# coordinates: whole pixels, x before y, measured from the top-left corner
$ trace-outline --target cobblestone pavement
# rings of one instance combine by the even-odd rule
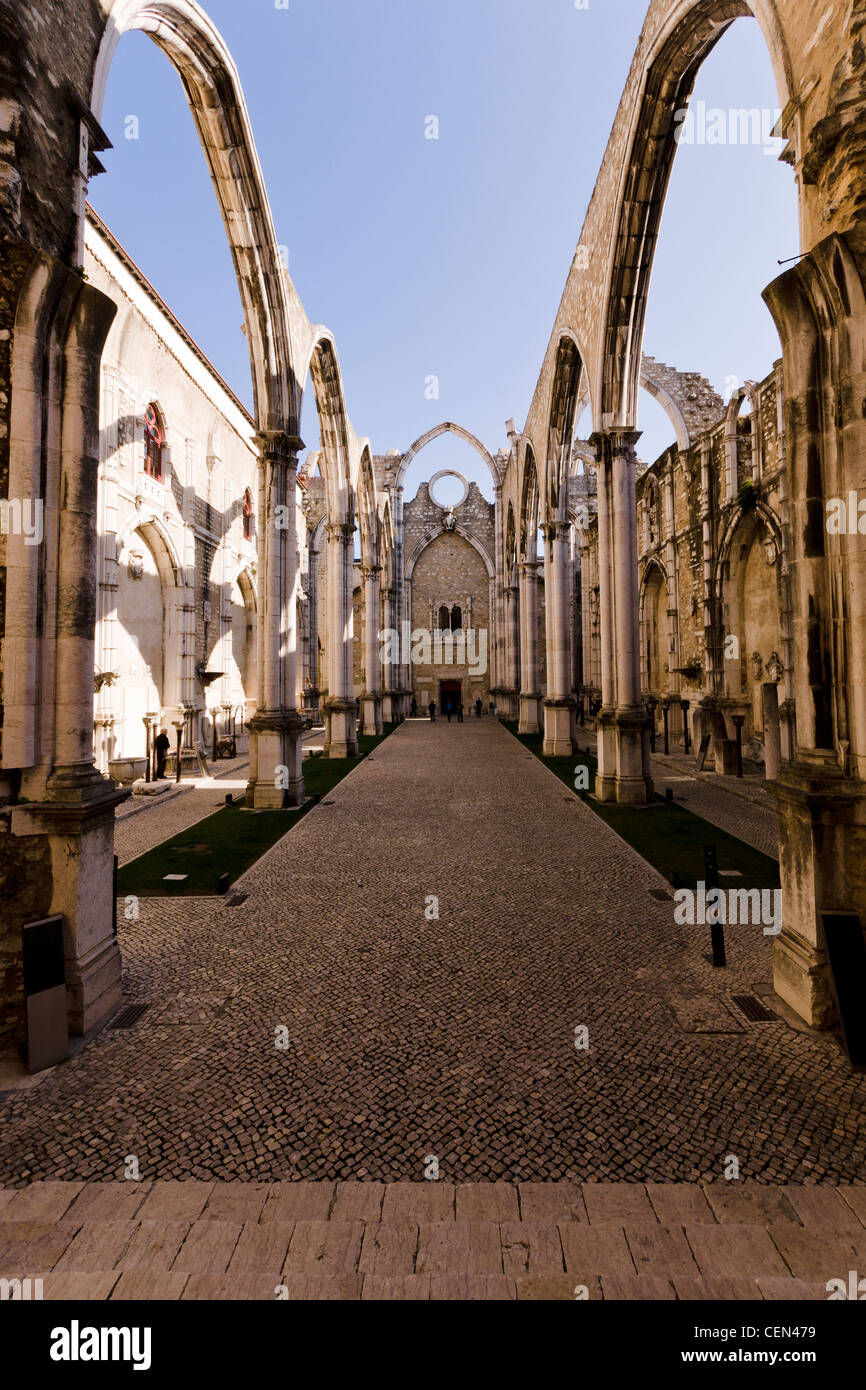
[[[753,774],[742,779],[710,773],[697,774],[695,758],[674,752],[670,755],[658,754],[651,757],[652,773],[657,792],[663,792],[666,787],[673,787],[676,801],[692,812],[772,858],[779,859],[778,821],[773,797],[763,789],[762,780]],[[588,746],[595,754],[596,734],[581,728],[578,738],[581,747]]]
[[[712,969],[707,928],[676,926],[663,880],[495,721],[403,725],[237,883],[241,905],[192,899],[144,900],[139,923],[120,923],[126,998],[151,1006],[129,1030],[106,1029],[70,1062],[45,1074],[30,1090],[0,1095],[0,1181],[121,1178],[127,1156],[136,1155],[142,1179],[421,1181],[433,1155],[443,1180],[721,1182],[728,1155],[737,1157],[741,1178],[763,1182],[865,1182],[866,1077],[853,1075],[835,1040],[776,1020],[752,1024],[732,1000],[739,993],[771,993],[771,941],[757,928],[728,928],[728,970]],[[575,1029],[588,1027],[588,1050],[577,1050]]]
[[[827,1300],[829,1279],[843,1279],[866,1263],[866,1189],[859,1187],[628,1184],[510,1183],[235,1183],[127,1181],[103,1184],[45,1183],[17,1191],[0,1189],[0,1279],[43,1279],[43,1296],[50,1300],[497,1300]]]

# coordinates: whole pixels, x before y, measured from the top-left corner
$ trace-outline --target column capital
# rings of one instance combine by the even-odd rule
[[[283,462],[290,468],[297,468],[298,454],[305,448],[304,441],[298,436],[282,431],[257,431],[256,438],[262,459],[267,459],[277,462]]]
[[[343,522],[327,522],[325,527],[330,539],[348,545],[353,538],[354,534],[354,529],[351,524]]]
[[[521,560],[518,565],[518,572],[525,578],[532,580],[537,580],[540,567],[542,562],[538,560]]]
[[[589,441],[597,451],[599,465],[611,462],[619,458],[634,458],[636,443],[642,436],[642,432],[624,426],[615,427],[593,434]]]
[[[546,541],[566,540],[568,537],[573,524],[570,520],[556,520],[540,523],[539,527]]]
[[[377,579],[382,574],[382,566],[375,564],[367,564],[361,563],[361,573],[365,582],[371,582]]]

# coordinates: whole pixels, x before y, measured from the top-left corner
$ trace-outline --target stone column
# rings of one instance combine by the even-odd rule
[[[649,735],[640,693],[638,559],[635,444],[640,433],[619,428],[593,440],[603,459],[598,468],[600,598],[602,629],[602,682],[603,708],[600,715],[598,794],[601,799],[633,804],[649,801],[653,795],[649,761]]]
[[[286,805],[302,805],[304,798],[301,737],[302,722],[295,706],[297,637],[296,572],[296,476],[298,452],[304,445],[298,438],[277,432],[260,435],[258,541],[259,601],[258,626],[258,706],[249,724],[251,777],[248,792],[256,809],[278,809]]]
[[[541,525],[545,543],[546,644],[547,662],[547,693],[544,699],[544,738],[543,751],[546,756],[570,756],[574,746],[573,731],[576,703],[571,687],[571,611],[569,545],[570,522],[554,522]]]
[[[538,573],[539,561],[524,561],[519,566],[519,585],[521,632],[520,655],[519,734],[536,734],[540,732],[539,712],[541,696],[538,668]]]
[[[10,827],[13,837],[47,836],[50,852],[51,900],[45,915],[63,914],[69,1028],[73,1034],[85,1034],[115,1008],[121,997],[121,960],[113,924],[113,824],[115,807],[129,796],[102,777],[93,764],[94,665],[97,582],[97,525],[100,358],[116,309],[111,300],[90,286],[82,285],[72,316],[65,345],[63,393],[60,412],[60,507],[56,578],[58,598],[54,631],[55,663],[54,690],[43,695],[54,711],[54,756],[43,805],[26,803],[13,807]],[[34,845],[32,863],[39,862]]]
[[[621,803],[644,803],[653,800],[654,792],[650,771],[650,741],[640,687],[638,553],[636,502],[636,466],[635,445],[640,433],[624,430],[614,432],[611,438],[614,548],[614,606],[616,617],[617,713],[617,800]]]
[[[614,607],[612,526],[613,522],[612,473],[609,444],[606,436],[599,434],[591,439],[597,453],[596,477],[597,483],[598,549],[599,670],[602,704],[597,717],[597,745],[598,767],[595,792],[598,799],[605,802],[616,800],[616,733],[615,729],[616,685],[613,639],[615,622]]]
[[[386,660],[383,667],[382,716],[383,724],[392,724],[398,721],[399,696],[397,691],[399,666],[391,658],[389,638]],[[381,594],[381,628],[389,633],[399,632],[397,617],[397,599],[394,585],[393,556],[392,552],[385,568],[385,586]]]
[[[500,695],[496,710],[508,720],[515,720],[519,714],[520,667],[520,598],[518,585],[514,580],[516,575],[512,574],[505,588],[506,623],[506,688]]]
[[[354,531],[350,523],[328,523],[328,634],[329,694],[325,704],[329,727],[328,754],[333,760],[356,756],[358,751],[355,703],[353,689],[353,617],[352,592]]]
[[[362,697],[363,731],[364,735],[377,736],[383,733],[382,691],[382,678],[379,635],[380,625],[381,565],[362,566],[364,601],[364,668],[365,688]]]
[[[781,730],[779,710],[778,687],[775,682],[762,684],[762,698],[765,780],[774,781],[778,776],[781,765]]]
[[[866,923],[866,880],[861,869],[866,857],[866,623],[866,566],[863,537],[849,526],[835,535],[828,524],[830,499],[843,499],[848,512],[851,491],[859,501],[866,475],[866,422],[861,405],[866,396],[866,309],[863,284],[847,238],[831,234],[763,292],[783,341],[787,482],[790,516],[791,628],[797,747],[795,760],[783,764],[773,787],[778,802],[784,927],[774,943],[775,988],[782,998],[814,1027],[832,1027],[837,1015],[822,919],[823,911],[854,911]]]

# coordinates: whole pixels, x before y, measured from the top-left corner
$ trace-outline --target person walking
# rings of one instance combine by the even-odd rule
[[[483,705],[480,697],[477,697],[475,704],[475,708],[476,718],[480,720],[482,716]]]
[[[411,702],[411,715],[413,718],[417,716],[417,700],[413,695]]]
[[[461,699],[458,703],[457,708],[458,723],[464,723],[464,705]]]
[[[170,745],[170,741],[164,728],[161,730],[154,743],[154,748],[157,761],[156,780],[165,780],[165,769]]]
[[[453,705],[452,701],[449,699],[446,707],[447,719],[449,723],[452,721]]]
[[[435,722],[436,714],[436,705],[434,701],[431,701],[428,706],[428,711],[430,722]]]

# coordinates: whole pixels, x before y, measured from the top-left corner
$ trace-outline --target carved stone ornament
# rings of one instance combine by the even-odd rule
[[[130,579],[137,581],[143,580],[144,575],[144,557],[142,553],[138,552],[130,552],[128,563],[128,571]]]

